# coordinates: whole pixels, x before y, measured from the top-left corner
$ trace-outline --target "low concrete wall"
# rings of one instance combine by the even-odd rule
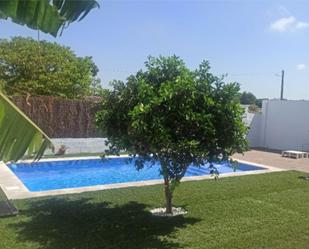
[[[104,153],[108,148],[105,144],[106,138],[53,138],[52,140],[55,147],[55,151],[56,153],[63,144],[67,148],[66,153],[67,154],[93,153]],[[245,105],[246,111],[244,118],[244,123],[249,126],[250,126],[250,130],[247,136],[249,143],[250,147],[259,147],[259,131],[261,119],[261,113],[256,114],[250,113],[249,114],[248,109]],[[55,154],[51,150],[47,150],[45,154],[50,155]]]
[[[250,113],[247,111],[244,117],[244,121],[250,128],[247,138],[248,138],[250,147],[256,147],[274,150],[300,150],[309,151],[309,101],[273,100],[267,100],[263,102],[262,112],[254,114]],[[67,148],[67,154],[90,153],[102,153],[108,148],[105,144],[106,139],[102,138],[57,138],[52,139],[56,147],[56,151],[61,145],[65,145]]]
[[[66,154],[70,154],[89,153],[102,153],[108,148],[105,144],[106,139],[104,138],[54,138],[52,140],[55,146],[55,153],[59,149],[61,145],[65,145],[67,147]],[[53,154],[50,150],[45,152],[46,155]]]

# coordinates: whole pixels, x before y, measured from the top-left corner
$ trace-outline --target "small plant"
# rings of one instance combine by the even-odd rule
[[[64,146],[66,145],[61,145],[60,147],[55,154],[55,155],[59,156],[57,155],[64,155],[65,154],[68,147]]]
[[[261,110],[257,105],[253,104],[254,105],[250,105],[248,108],[248,112],[251,113],[257,113],[261,112]]]

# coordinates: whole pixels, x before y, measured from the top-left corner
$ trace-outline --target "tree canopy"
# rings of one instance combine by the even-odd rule
[[[255,104],[257,99],[256,98],[254,94],[250,92],[246,92],[246,91],[242,93],[240,97],[240,103],[244,105],[251,105]]]
[[[242,121],[243,111],[239,103],[239,85],[235,83],[224,84],[223,78],[211,75],[209,63],[204,60],[196,71],[187,68],[183,60],[175,56],[155,58],[151,56],[145,64],[146,69],[128,77],[126,82],[114,81],[112,90],[106,90],[102,99],[101,111],[97,115],[97,123],[108,140],[109,149],[108,153],[117,153],[121,150],[127,151],[136,157],[135,164],[138,169],[143,168],[146,162],[160,162],[165,185],[166,202],[167,212],[171,213],[171,201],[174,188],[185,174],[189,165],[200,166],[206,162],[210,163],[212,168],[212,163],[227,160],[230,155],[236,152],[243,152],[248,147],[245,137],[247,129]]]
[[[37,41],[30,38],[15,37],[10,40],[0,39],[0,88],[8,95],[23,95],[27,94],[34,95],[49,95],[70,98],[79,98],[85,96],[90,95],[99,88],[97,75],[98,69],[91,57],[78,57],[70,48],[46,41]]]

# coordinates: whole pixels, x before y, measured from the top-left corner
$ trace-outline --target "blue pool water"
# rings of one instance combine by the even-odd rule
[[[117,183],[132,182],[158,179],[162,178],[159,173],[160,164],[156,164],[152,167],[145,167],[144,169],[137,171],[134,166],[134,162],[128,163],[128,158],[113,158],[103,160],[99,159],[83,160],[71,160],[57,161],[29,163],[10,164],[9,167],[30,191],[40,191],[91,186],[97,185]],[[185,176],[198,176],[210,174],[208,165],[199,168],[193,167],[189,167]],[[251,165],[239,163],[236,172],[243,171],[259,170],[264,168]],[[227,163],[219,164],[215,165],[219,172],[222,173],[234,172],[234,169]]]

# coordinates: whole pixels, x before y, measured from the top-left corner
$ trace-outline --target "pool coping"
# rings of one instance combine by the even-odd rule
[[[0,186],[3,190],[9,199],[22,199],[38,197],[61,195],[103,190],[120,188],[135,187],[155,185],[159,184],[163,184],[163,179],[155,180],[148,180],[144,181],[132,182],[109,184],[90,186],[85,187],[69,188],[62,189],[56,190],[38,191],[34,192],[29,191],[27,187],[23,183],[9,168],[4,162],[0,162]],[[271,166],[242,160],[236,160],[240,163],[243,163],[259,167],[266,168],[263,169],[248,171],[225,173],[220,174],[220,178],[236,176],[250,175],[268,173],[273,172],[286,171],[286,170]],[[77,160],[98,159],[101,157],[95,156],[89,157],[81,157],[59,158],[41,159],[40,162],[54,161]],[[193,176],[183,177],[181,182],[191,181],[213,179],[213,176],[209,175],[205,175],[203,176]],[[110,156],[106,158],[117,158],[120,156]],[[122,155],[119,157],[128,157],[128,155]],[[31,162],[31,160],[26,160],[22,162]]]

